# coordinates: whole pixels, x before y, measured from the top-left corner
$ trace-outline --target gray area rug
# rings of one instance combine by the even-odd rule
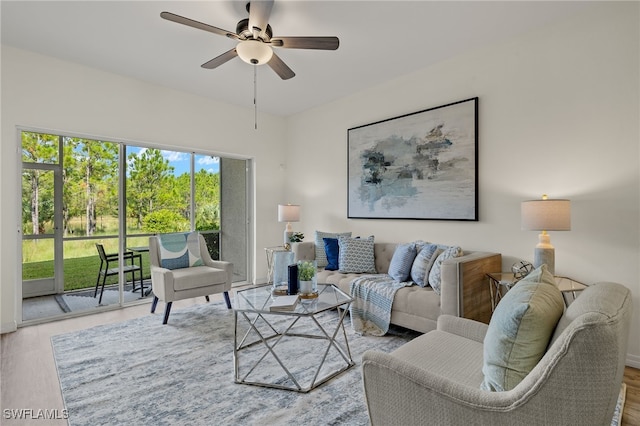
[[[233,312],[220,302],[180,309],[171,313],[168,325],[163,326],[161,313],[115,324],[106,325],[52,337],[52,343],[63,396],[71,425],[173,425],[178,424],[201,425],[240,424],[244,425],[315,424],[368,424],[368,416],[364,399],[361,374],[361,354],[372,348],[390,352],[418,334],[398,327],[392,328],[386,337],[359,336],[353,333],[346,318],[346,327],[352,358],[357,365],[306,394],[234,383],[233,361]],[[307,343],[310,339],[298,340],[277,345],[287,358],[287,367],[304,376],[305,368],[316,365],[323,350]],[[254,373],[284,384],[287,378],[268,355],[259,364]],[[256,361],[264,351],[255,346],[239,358],[242,374],[248,372],[249,361]],[[338,351],[329,350],[328,366],[341,362]],[[320,321],[331,321],[338,313],[330,310]],[[299,326],[310,328],[309,323]]]

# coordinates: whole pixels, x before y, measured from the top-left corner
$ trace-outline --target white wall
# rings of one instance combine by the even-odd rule
[[[18,207],[13,205],[19,197],[16,125],[173,146],[182,146],[256,158],[256,235],[254,266],[258,280],[266,275],[263,248],[280,242],[282,226],[275,219],[276,203],[289,202],[302,204],[302,221],[293,227],[310,237],[314,230],[350,230],[359,235],[375,234],[377,241],[409,241],[420,238],[502,253],[506,269],[517,259],[532,259],[537,233],[520,231],[520,201],[545,194],[572,199],[573,220],[571,232],[553,232],[552,241],[556,247],[556,272],[587,283],[606,280],[620,282],[633,290],[635,306],[628,361],[640,368],[640,243],[639,239],[640,209],[639,6],[637,2],[598,4],[580,16],[493,47],[470,53],[327,105],[284,119],[263,114],[259,131],[254,132],[251,111],[31,53],[2,46],[1,93],[0,199],[5,203],[0,212],[0,316],[2,333],[13,329],[19,313],[15,311],[19,238]],[[346,219],[346,160],[348,128],[472,97],[479,96],[479,183],[480,201],[479,222],[351,220]]]
[[[168,147],[186,147],[255,160],[255,225],[254,268],[257,281],[267,276],[263,247],[271,246],[281,241],[281,228],[276,215],[277,204],[284,201],[284,172],[280,168],[285,136],[284,119],[261,113],[258,131],[253,129],[254,111],[215,102],[207,99],[2,45],[2,67],[0,172],[2,177],[0,192],[3,207],[0,211],[0,312],[2,332],[13,330],[20,315],[15,306],[16,292],[21,278],[18,274],[20,230],[19,204],[20,200],[18,134],[16,126],[27,126],[50,130],[84,134],[105,139],[157,144]]]
[[[517,259],[532,260],[538,233],[520,231],[520,202],[547,193],[552,198],[569,198],[572,202],[572,231],[552,233],[552,242],[556,248],[556,273],[587,283],[610,281],[622,283],[632,290],[635,308],[627,361],[640,367],[639,205],[640,184],[639,121],[639,6],[637,2],[599,4],[572,19],[483,50],[470,53],[330,104],[288,118],[287,193],[290,199],[302,205],[301,222],[295,228],[312,238],[314,230],[335,231],[351,230],[357,235],[375,235],[377,241],[404,242],[419,239],[460,245],[464,248],[503,253],[503,270],[508,270]],[[346,218],[347,129],[356,126],[469,98],[479,96],[479,222],[388,220],[350,220]]]

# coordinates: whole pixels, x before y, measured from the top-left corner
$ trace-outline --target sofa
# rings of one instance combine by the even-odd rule
[[[407,426],[428,424],[441,425],[610,425],[621,389],[632,310],[631,292],[623,285],[612,283],[598,283],[587,287],[559,316],[559,320],[555,322],[539,359],[533,359],[533,366],[522,379],[507,390],[495,391],[482,388],[487,373],[493,373],[487,367],[485,358],[490,350],[489,333],[494,324],[494,318],[489,325],[465,319],[444,315],[439,318],[437,330],[419,336],[391,353],[369,350],[363,354],[363,378],[367,407],[372,425],[402,424]],[[508,299],[503,299],[495,310],[495,319],[502,304]]]
[[[472,319],[481,322],[488,323],[491,317],[491,298],[489,285],[486,273],[500,271],[502,267],[501,254],[481,251],[464,251],[462,256],[446,260],[442,263],[441,294],[439,295],[430,287],[408,286],[397,291],[393,300],[390,323],[423,333],[434,330],[439,316],[445,314]],[[318,267],[317,282],[333,284],[345,293],[350,294],[350,282],[363,274],[349,273],[342,273],[337,270],[333,271]],[[375,242],[373,246],[376,273],[387,274],[395,251],[399,244]],[[316,241],[293,243],[291,247],[296,261],[316,260]]]

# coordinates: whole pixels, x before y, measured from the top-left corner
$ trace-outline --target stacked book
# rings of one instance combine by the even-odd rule
[[[287,295],[285,296],[279,296],[275,297],[270,307],[270,311],[293,311],[297,304],[299,299],[298,295]]]

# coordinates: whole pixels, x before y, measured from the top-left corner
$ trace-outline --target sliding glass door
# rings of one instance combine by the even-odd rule
[[[88,309],[147,298],[150,287],[148,236],[156,234],[197,230],[204,235],[212,258],[234,262],[234,281],[239,282],[248,280],[248,186],[249,161],[182,151],[172,151],[108,141],[24,131],[21,135],[23,158],[22,168],[23,244],[22,267],[24,300],[37,296],[54,295],[64,312],[76,311],[75,305]],[[139,290],[140,279],[146,288],[146,293]],[[100,256],[101,249],[109,262]]]

